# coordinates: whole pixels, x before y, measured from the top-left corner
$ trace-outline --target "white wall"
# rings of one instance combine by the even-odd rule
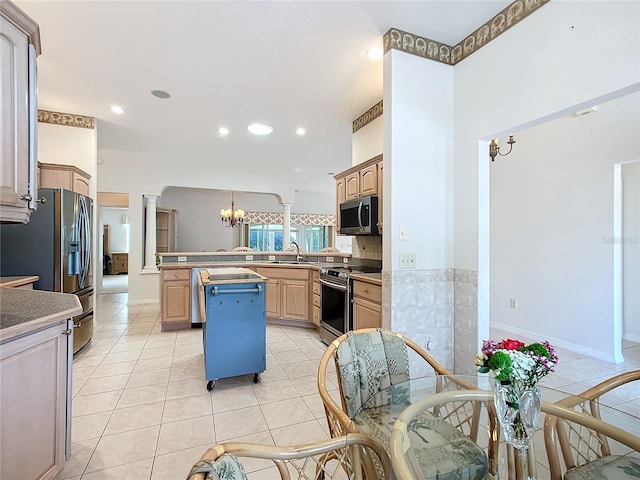
[[[99,233],[100,235],[103,231],[103,225],[109,225],[109,253],[129,253],[129,224],[122,224],[122,217],[124,216],[128,217],[129,213],[129,209],[119,208],[101,207],[101,223]]]
[[[571,115],[519,132],[512,153],[506,157],[500,157],[490,165],[491,217],[490,271],[491,275],[491,324],[509,331],[525,330],[529,337],[542,339],[553,336],[579,352],[585,348],[598,349],[599,339],[585,336],[579,332],[588,332],[596,325],[612,325],[614,294],[612,286],[613,270],[613,226],[614,164],[640,157],[640,94],[636,93],[600,105],[598,112],[579,117]],[[636,188],[635,207],[636,233],[638,204]],[[517,309],[510,308],[511,298],[517,299]],[[636,258],[636,300],[638,262]]]
[[[489,208],[488,185],[489,161],[486,148],[487,139],[513,131],[517,133],[532,125],[541,123],[596,102],[638,90],[640,79],[640,3],[611,1],[576,2],[553,1],[549,3],[522,22],[455,66],[455,152],[454,175],[455,267],[478,271],[478,345],[489,334],[489,217],[483,214]],[[609,317],[573,330],[571,337],[563,339],[600,352],[603,357],[612,358],[616,347],[613,336],[613,319]],[[565,328],[555,323],[545,332],[547,337],[561,337]]]
[[[383,145],[384,127],[383,116],[381,115],[354,133],[352,139],[352,165],[354,166],[383,153]]]
[[[640,161],[622,165],[623,194],[623,237],[622,241],[623,251],[623,338],[635,342],[640,342]]]
[[[219,213],[222,208],[231,208],[231,193],[217,190],[167,187],[158,201],[158,206],[166,208],[174,208],[178,210],[178,250],[184,252],[215,251],[219,248],[230,250],[240,244],[240,229],[223,227],[220,221]],[[284,209],[275,195],[238,192],[234,192],[235,207],[247,211],[274,212],[281,213]],[[316,194],[308,193],[296,195],[296,202],[291,207],[291,213],[317,213],[332,214],[335,208],[335,198],[326,197]]]
[[[96,167],[96,133],[95,129],[90,129],[44,123],[38,123],[38,161],[45,163],[68,165],[73,165],[77,167],[91,175],[91,191],[95,197]]]
[[[453,267],[453,252],[451,248],[453,240],[451,200],[452,182],[450,166],[453,159],[453,68],[449,66],[398,51],[392,50],[384,56],[384,149],[383,208],[384,228],[383,232],[384,270],[395,270],[399,268],[399,254],[416,254],[416,268],[439,269]]]

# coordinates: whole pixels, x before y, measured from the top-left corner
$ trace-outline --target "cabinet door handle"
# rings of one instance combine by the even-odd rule
[[[35,201],[39,203],[45,204],[47,201],[46,197],[43,196],[41,199],[36,199]]]
[[[28,194],[23,194],[25,195],[22,195],[18,198],[20,199],[27,202],[31,202],[33,199],[32,195]]]
[[[68,336],[72,334],[72,330],[71,329],[67,329],[62,332],[63,335],[67,335]]]
[[[369,293],[368,289],[364,289],[366,290],[362,291],[366,294],[368,294]]]

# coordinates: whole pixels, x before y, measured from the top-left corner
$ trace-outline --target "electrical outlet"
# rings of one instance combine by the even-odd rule
[[[273,261],[277,260],[276,259],[276,256],[274,255],[269,255],[268,258],[268,260]]]
[[[400,268],[403,269],[412,269],[416,267],[416,255],[414,254],[400,254],[399,258],[400,260]]]
[[[252,260],[253,260],[254,256],[253,258],[253,255],[246,255],[246,259],[247,261]]]
[[[349,262],[349,258],[345,258],[347,257],[343,258],[343,262],[344,264],[348,264]]]
[[[516,309],[517,307],[518,309],[518,304],[517,299],[511,298],[510,301],[510,308]]]
[[[187,261],[187,257],[185,256],[178,256],[178,262],[185,262]]]
[[[325,261],[328,263],[333,263],[334,261],[334,257],[326,257]]]

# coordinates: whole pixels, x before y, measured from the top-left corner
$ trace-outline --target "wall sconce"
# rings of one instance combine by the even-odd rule
[[[500,148],[498,144],[498,139],[492,139],[489,146],[489,153],[492,163],[497,155],[503,156],[507,156],[512,150],[513,146],[516,142],[512,133],[507,142],[510,146],[509,151],[505,153],[500,153]]]

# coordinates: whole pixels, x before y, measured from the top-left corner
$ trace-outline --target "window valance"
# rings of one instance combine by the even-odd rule
[[[290,224],[293,225],[318,226],[336,226],[336,220],[335,215],[327,214],[317,214],[295,213],[291,213],[290,218]],[[253,212],[247,211],[245,214],[245,223],[254,224],[261,224],[278,225],[283,224],[283,213],[279,212]]]

